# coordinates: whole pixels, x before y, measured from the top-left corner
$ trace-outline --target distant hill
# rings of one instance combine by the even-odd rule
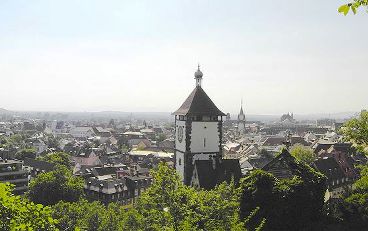
[[[10,111],[7,110],[3,108],[0,108],[0,114],[6,114],[10,112]]]

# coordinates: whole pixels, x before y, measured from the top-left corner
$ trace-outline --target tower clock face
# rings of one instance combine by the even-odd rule
[[[245,118],[246,117],[242,114],[241,113],[238,117],[239,120],[244,120]]]
[[[183,139],[183,126],[179,126],[178,129],[178,141],[181,143]]]

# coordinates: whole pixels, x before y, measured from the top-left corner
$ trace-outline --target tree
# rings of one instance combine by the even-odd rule
[[[19,151],[15,154],[15,158],[20,160],[24,160],[25,158],[29,158],[33,159],[36,158],[36,149],[34,148],[26,148],[24,149],[23,149]]]
[[[356,14],[358,8],[363,7],[368,9],[368,0],[354,0],[354,1],[343,5],[338,8],[338,12],[343,13],[345,15],[347,15],[350,9],[351,9],[354,14]]]
[[[59,201],[74,202],[79,200],[83,195],[83,189],[84,183],[83,179],[78,177],[74,177],[69,169],[62,165],[58,165],[54,171],[39,174],[37,177],[30,182],[28,196],[31,201],[45,205],[52,205],[58,203]]]
[[[304,163],[309,165],[315,161],[316,157],[313,150],[309,147],[304,146],[300,144],[296,144],[291,147],[290,154],[298,160]]]
[[[41,160],[46,161],[52,163],[56,165],[61,165],[66,167],[69,169],[71,169],[72,165],[70,157],[70,155],[64,152],[53,152],[55,153],[50,153],[45,156],[38,158]]]
[[[144,230],[244,230],[244,223],[240,220],[239,211],[239,190],[232,184],[229,185],[224,183],[212,190],[199,190],[183,185],[179,176],[174,169],[169,168],[166,164],[160,163],[158,169],[152,172],[154,183],[141,196],[138,200],[137,207],[137,211],[142,215],[143,219]]]
[[[0,230],[56,230],[55,224],[56,226],[57,221],[51,217],[51,211],[49,207],[44,207],[43,205],[37,204],[30,202],[25,198],[19,196],[15,196],[11,194],[11,189],[12,187],[8,184],[0,183]]]
[[[368,166],[367,165],[363,166],[359,166],[360,170],[360,177],[353,185],[353,190],[347,195],[343,199],[339,205],[339,210],[340,208],[339,214],[341,214],[341,219],[350,226],[350,229],[359,230],[364,230],[368,223]]]
[[[103,231],[128,230],[142,230],[142,216],[133,208],[127,211],[121,206],[112,202],[106,207],[101,203],[96,201],[91,203],[83,199],[79,201],[71,203],[62,201],[52,206],[52,214],[54,218],[58,220],[57,228],[61,230],[99,230]]]
[[[282,179],[278,179],[270,173],[260,170],[256,170],[250,173],[247,177],[243,178],[241,183],[240,212],[240,217],[243,218],[253,211],[255,208],[259,208],[258,215],[247,224],[250,229],[254,229],[256,225],[260,223],[264,217],[266,221],[264,225],[267,230],[299,230],[313,224],[310,221],[317,221],[321,215],[324,202],[324,196],[326,189],[325,177],[308,166],[302,163],[294,162],[291,163],[293,174],[292,178]]]
[[[341,129],[342,132],[345,137],[345,140],[351,142],[356,146],[359,151],[366,152],[367,154],[368,142],[368,111],[362,111],[359,117],[357,118],[352,119],[346,122]]]
[[[161,133],[157,136],[157,141],[160,142],[164,141],[167,137],[166,136],[165,134]]]

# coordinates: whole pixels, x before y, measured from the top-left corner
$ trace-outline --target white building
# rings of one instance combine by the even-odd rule
[[[220,159],[222,154],[222,116],[227,116],[219,110],[201,87],[201,83],[203,74],[199,69],[195,73],[196,84],[195,88],[178,110],[174,112],[175,118],[176,135],[175,144],[175,167],[185,184],[190,185],[191,183],[194,166],[196,160],[211,160]]]

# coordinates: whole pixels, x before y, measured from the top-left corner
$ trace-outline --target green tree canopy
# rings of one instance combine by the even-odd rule
[[[141,220],[140,216],[135,209],[130,209],[126,212],[123,206],[113,203],[111,203],[106,207],[99,202],[89,202],[83,199],[79,201],[71,203],[62,201],[52,206],[52,213],[54,218],[58,220],[57,227],[61,230],[90,230],[103,231],[134,230],[141,230]]]
[[[258,216],[266,219],[265,229],[270,230],[298,230],[312,224],[311,221],[317,220],[321,214],[324,202],[324,196],[326,189],[325,178],[320,174],[316,172],[308,166],[298,162],[294,170],[294,176],[289,179],[278,179],[271,174],[261,170],[256,170],[246,177],[242,179],[241,186],[241,195],[240,204],[241,218],[245,217],[255,208],[259,207]],[[259,219],[255,219],[249,222],[249,228],[254,229],[254,222],[259,223]]]
[[[368,166],[366,165],[364,166],[359,166],[360,170],[360,177],[353,185],[353,189],[344,199],[340,205],[341,219],[350,226],[350,229],[359,230],[364,230],[368,222]]]
[[[15,154],[15,158],[20,160],[24,160],[26,158],[32,158],[32,159],[36,158],[36,149],[34,148],[26,148],[24,149],[23,149],[19,151]]]
[[[350,120],[345,123],[341,130],[347,141],[351,142],[357,147],[359,151],[365,151],[367,154],[368,142],[368,111],[362,111],[359,117]]]
[[[31,201],[45,205],[52,205],[57,203],[60,201],[73,202],[77,201],[82,197],[83,193],[83,187],[84,183],[83,179],[78,177],[74,177],[69,169],[62,165],[58,165],[54,171],[39,174],[37,177],[30,182],[28,196]]]
[[[315,161],[316,157],[316,156],[311,148],[309,147],[304,146],[300,144],[295,144],[291,147],[290,152],[290,154],[298,160],[304,163],[309,165]]]
[[[41,160],[47,161],[48,162],[53,163],[56,165],[61,165],[66,167],[69,169],[71,169],[72,165],[71,161],[70,156],[68,153],[62,152],[53,152],[55,153],[50,153],[44,156],[39,158]]]
[[[367,9],[368,11],[368,0],[354,0],[351,2],[343,5],[338,8],[338,12],[343,13],[345,15],[347,15],[350,10],[355,14],[356,14],[358,8],[363,7]]]
[[[34,204],[33,202],[29,202],[26,198],[22,198],[19,196],[15,196],[11,194],[11,186],[8,184],[0,183],[0,230],[56,230],[55,226],[57,222],[56,220],[52,218],[50,208],[39,204]]]
[[[244,223],[240,221],[239,214],[239,192],[234,186],[234,184],[229,184],[224,183],[212,190],[199,190],[183,185],[178,175],[174,169],[170,168],[165,163],[160,163],[158,169],[152,172],[154,183],[141,196],[138,201],[137,210],[143,217],[144,230],[244,230]]]

